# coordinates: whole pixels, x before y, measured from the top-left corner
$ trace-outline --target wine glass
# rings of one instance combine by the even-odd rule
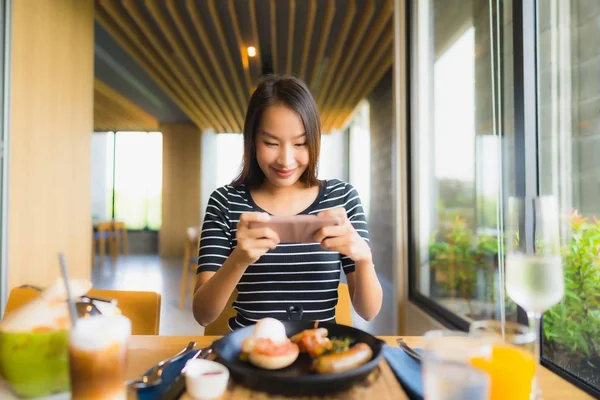
[[[557,201],[554,196],[541,196],[532,198],[514,197],[509,197],[508,204],[506,268],[506,290],[511,299],[526,311],[531,329],[536,333],[534,352],[536,368],[536,377],[533,381],[530,399],[542,399],[542,394],[538,383],[540,348],[540,323],[542,314],[561,300],[564,295],[564,278],[560,247],[559,215]]]

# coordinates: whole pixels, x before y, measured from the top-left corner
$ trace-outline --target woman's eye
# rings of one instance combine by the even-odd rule
[[[264,142],[265,145],[269,147],[273,147],[277,145],[276,143],[270,142]]]
[[[295,144],[296,147],[302,147],[306,145],[306,142],[302,143]]]

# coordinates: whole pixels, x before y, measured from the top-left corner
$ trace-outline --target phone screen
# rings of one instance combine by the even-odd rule
[[[340,222],[338,217],[318,217],[314,215],[297,215],[295,216],[271,216],[269,221],[263,222],[252,222],[248,225],[251,229],[261,227],[267,227],[275,231],[279,236],[281,243],[315,243],[314,236],[320,229],[326,226],[338,225]]]

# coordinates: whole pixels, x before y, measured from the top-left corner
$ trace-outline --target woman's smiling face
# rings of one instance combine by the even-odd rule
[[[297,182],[308,167],[310,159],[308,148],[306,144],[307,138],[302,120],[298,114],[290,108],[280,103],[277,103],[268,107],[263,113],[258,128],[255,145],[257,162],[270,184],[279,187],[290,187]]]

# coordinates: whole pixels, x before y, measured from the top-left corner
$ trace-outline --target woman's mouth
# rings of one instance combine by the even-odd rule
[[[296,169],[281,170],[276,168],[271,167],[278,177],[283,178],[287,178],[289,177],[294,173]]]

